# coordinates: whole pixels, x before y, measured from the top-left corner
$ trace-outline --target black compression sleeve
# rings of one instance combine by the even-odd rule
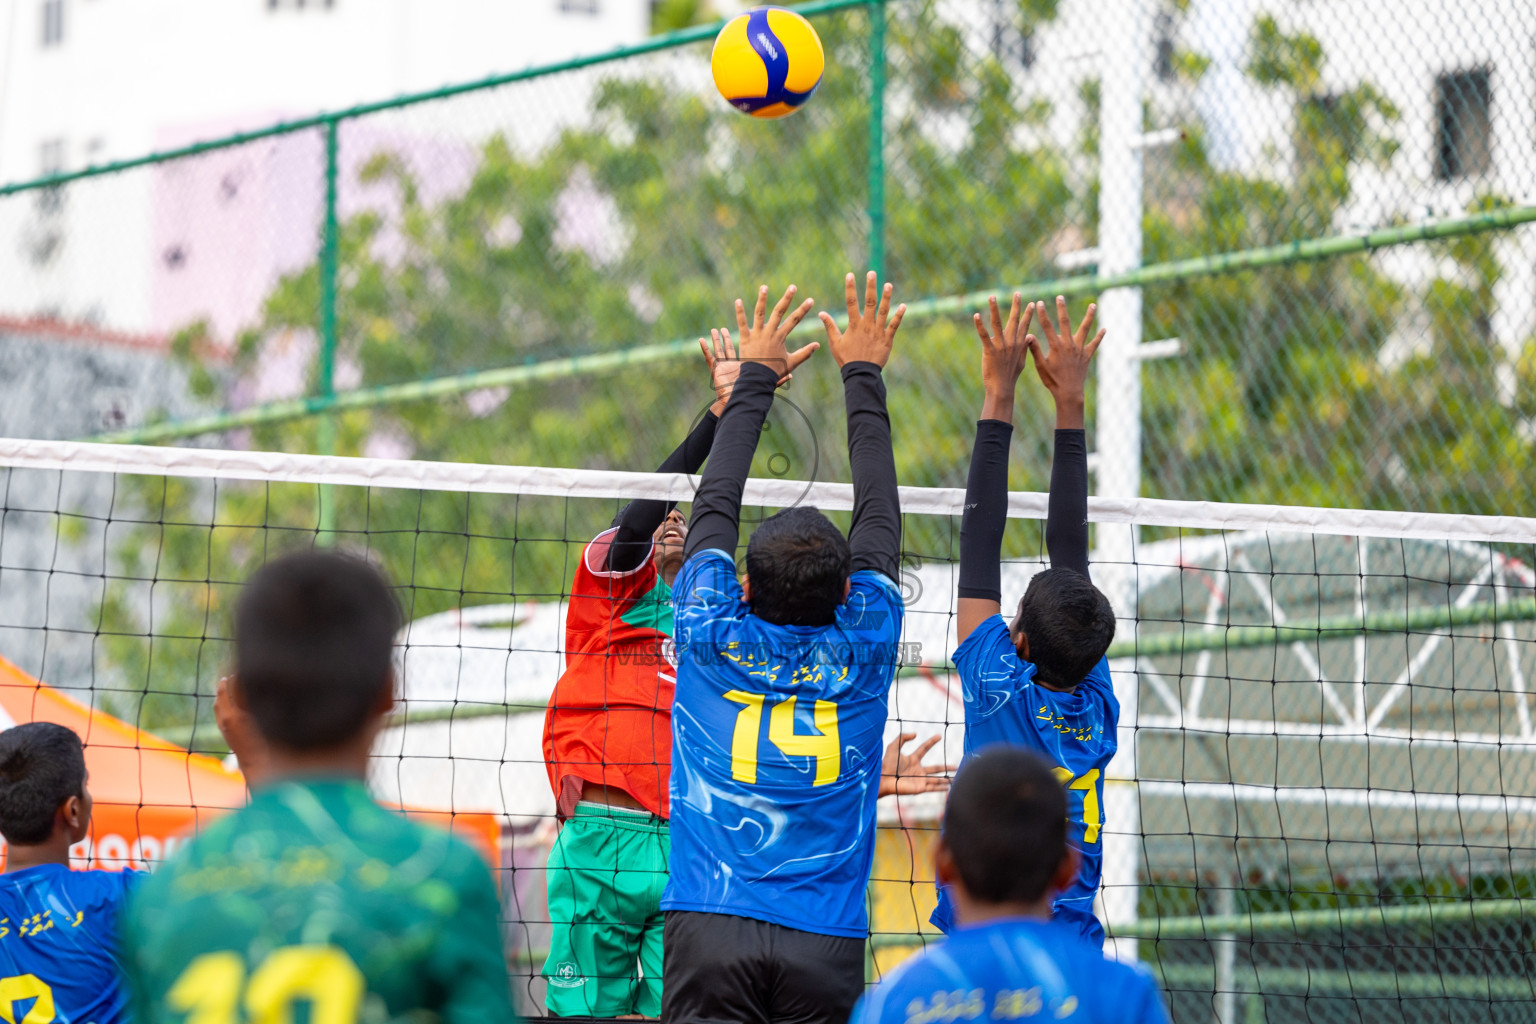
[[[1066,567],[1089,576],[1089,531],[1087,519],[1088,476],[1085,431],[1081,429],[1057,429],[1055,433],[1055,447],[1051,475],[1045,540],[1052,567]]]
[[[628,572],[638,567],[650,551],[654,533],[675,506],[675,502],[639,499],[631,502],[622,510],[616,532],[608,548],[608,570],[614,572]],[[657,473],[696,473],[708,457],[719,420],[713,411],[708,411],[685,439],[657,468]]]
[[[772,405],[778,374],[764,363],[745,362],[716,430],[709,459],[693,503],[688,534],[684,549],[685,559],[702,550],[720,549],[733,557],[738,543],[741,495],[762,430],[762,426]]]
[[[1001,547],[1007,521],[1008,495],[1008,465],[1012,425],[999,420],[980,420],[978,425],[967,482],[965,502],[961,524],[958,596],[962,597],[996,601],[1001,601]]]
[[[885,389],[879,366],[868,362],[851,362],[841,367],[844,381],[848,439],[854,494],[854,508],[848,537],[853,571],[878,570],[892,580],[897,580],[901,524],[898,491]]]

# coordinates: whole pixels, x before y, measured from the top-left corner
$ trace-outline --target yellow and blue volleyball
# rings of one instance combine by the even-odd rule
[[[727,23],[716,38],[711,60],[714,81],[722,96],[737,109],[753,117],[772,119],[790,115],[808,100],[821,81],[825,60],[822,45],[812,25],[802,16],[785,8],[765,6],[752,9]]]

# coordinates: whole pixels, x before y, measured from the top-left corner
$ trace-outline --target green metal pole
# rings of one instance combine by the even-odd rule
[[[875,271],[878,280],[885,280],[885,219],[883,129],[883,104],[886,81],[886,19],[885,0],[871,0],[869,7],[870,28],[869,59],[870,107],[868,169],[869,269]]]
[[[337,346],[337,320],[336,313],[339,248],[338,189],[339,122],[335,118],[325,121],[325,202],[322,246],[319,265],[321,299],[320,314],[320,348],[316,392],[321,401],[334,402],[335,393],[335,365]],[[323,484],[319,488],[319,504],[317,544],[330,547],[335,541],[335,493],[333,485]],[[322,455],[335,455],[336,437],[335,412],[321,416],[317,434],[317,450]]]

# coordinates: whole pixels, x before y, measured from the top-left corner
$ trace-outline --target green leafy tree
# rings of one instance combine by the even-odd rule
[[[408,154],[386,145],[360,170],[363,182],[390,189],[392,208],[351,215],[340,228],[340,349],[367,386],[697,336],[730,320],[730,299],[789,283],[840,313],[843,273],[865,267],[869,154],[866,12],[819,17],[828,70],[814,101],[789,120],[767,123],[740,116],[712,95],[681,87],[666,62],[612,70],[590,93],[590,116],[534,153],[494,135],[479,150],[471,180],[454,195],[428,202]],[[1529,489],[1529,455],[1517,440],[1520,406],[1488,408],[1499,365],[1483,329],[1499,267],[1486,238],[1445,247],[1458,272],[1419,292],[1391,278],[1367,255],[1148,287],[1144,336],[1185,338],[1188,356],[1145,366],[1145,492],[1166,497],[1490,511]],[[130,690],[120,703],[154,728],[207,716],[206,699],[228,652],[222,637],[234,585],[270,552],[316,539],[319,499],[332,500],[340,543],[373,551],[398,583],[412,618],[463,605],[559,598],[583,542],[608,523],[618,503],[346,489],[150,481],[132,485],[146,525],[124,533],[102,617],[108,660]],[[904,300],[1053,277],[1055,253],[1084,246],[1095,234],[1097,82],[1082,84],[1083,133],[1064,147],[1051,136],[1052,99],[1025,88],[1012,55],[975,52],[972,38],[932,4],[889,6],[885,198],[888,274]],[[1325,54],[1316,40],[1261,17],[1254,26],[1250,79],[1290,101],[1294,171],[1277,179],[1216,166],[1198,126],[1149,177],[1144,246],[1148,263],[1330,234],[1359,168],[1391,159],[1398,111],[1371,83],[1322,95]],[[653,468],[711,400],[701,360],[672,359],[601,375],[545,379],[525,390],[444,398],[337,416],[337,451],[361,454],[373,438],[395,438],[421,459],[636,470]],[[906,320],[888,375],[899,477],[908,485],[962,485],[980,395],[975,335],[962,315]],[[840,381],[824,354],[799,371],[771,422],[754,475],[847,479]],[[314,264],[279,282],[229,376],[249,374],[273,336],[314,330],[321,280]],[[1033,431],[1023,413],[1011,486],[1040,489],[1047,483],[1049,412],[1042,403]],[[912,516],[905,545],[919,559],[953,556],[956,524]],[[247,441],[268,451],[316,450],[313,421],[257,427]],[[611,229],[602,239],[573,242],[566,225],[572,202],[601,211]],[[1420,310],[1432,325],[1426,344],[1389,359],[1395,329]],[[1055,18],[1055,2],[1020,0],[1014,28],[1027,37]],[[1039,531],[1011,530],[1014,551],[1039,550]],[[1209,65],[1199,54],[1178,54],[1174,66],[1195,77]],[[1518,365],[1522,381],[1534,378],[1535,354]],[[180,347],[191,358],[201,347],[193,330]]]

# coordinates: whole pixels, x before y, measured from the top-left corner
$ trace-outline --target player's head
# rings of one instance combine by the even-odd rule
[[[653,533],[653,560],[658,574],[670,585],[680,570],[684,559],[683,555],[688,526],[686,517],[674,507]],[[618,527],[628,506],[626,505],[616,513],[611,523],[611,528]]]
[[[359,557],[328,551],[306,551],[283,556],[262,567],[247,581],[234,611],[236,681],[242,706],[249,713],[262,739],[274,748],[292,752],[314,752],[346,747],[371,732],[393,703],[393,642],[402,622],[398,605],[381,571]]]
[[[840,530],[815,507],[801,506],[785,509],[764,520],[753,533],[746,550],[747,600],[754,614],[765,621],[780,625],[818,626],[833,623],[837,607],[848,597],[851,557],[848,542]]]
[[[1114,611],[1105,595],[1084,575],[1069,568],[1052,568],[1039,573],[1031,580],[1009,630],[1020,656],[1036,665],[1036,681],[1056,689],[1067,689],[1078,685],[1106,653],[1115,635],[1116,622]]]
[[[1077,854],[1067,845],[1067,793],[1048,762],[1028,750],[1008,745],[988,747],[966,762],[956,776],[947,799],[935,863],[939,880],[953,889],[958,909],[1007,905],[1048,916],[1050,897],[1070,884],[1077,871]]]
[[[81,740],[73,730],[52,723],[34,722],[15,726],[0,733],[0,833],[12,846],[38,846],[57,839],[65,847],[84,839],[90,824],[91,800],[87,787],[87,773]]]

